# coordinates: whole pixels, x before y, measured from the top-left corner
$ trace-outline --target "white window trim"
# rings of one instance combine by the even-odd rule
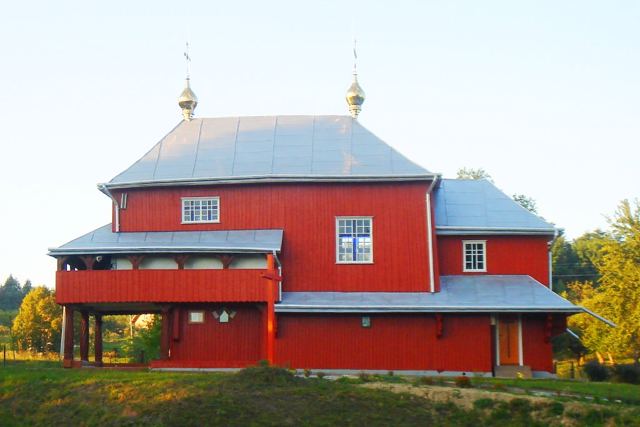
[[[205,311],[203,310],[189,310],[188,313],[188,323],[191,324],[201,324],[205,323]],[[197,313],[201,314],[202,318],[202,321],[192,321],[192,314],[196,314]]]
[[[181,207],[180,212],[181,224],[197,224],[216,223],[220,223],[221,213],[220,200],[220,196],[206,196],[202,197],[181,197]],[[196,200],[216,200],[217,204],[218,215],[217,216],[217,220],[211,220],[189,221],[184,221],[184,202],[189,201],[194,201]]]
[[[334,232],[335,248],[336,264],[374,264],[374,245],[373,222],[373,216],[335,216],[335,227]],[[338,236],[339,232],[339,220],[343,220],[346,219],[369,219],[371,222],[371,261],[339,261],[339,240]]]
[[[487,247],[486,240],[462,240],[462,260],[463,272],[487,272]],[[484,261],[483,269],[466,269],[466,244],[482,244],[483,247]]]

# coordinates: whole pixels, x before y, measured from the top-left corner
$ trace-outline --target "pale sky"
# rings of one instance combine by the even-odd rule
[[[46,255],[47,250],[110,222],[110,200],[96,189],[96,183],[107,181],[134,162],[181,120],[177,99],[182,88],[185,71],[183,52],[186,39],[191,39],[192,86],[201,101],[195,113],[200,117],[291,114],[348,114],[343,96],[351,80],[353,33],[357,34],[360,81],[367,95],[360,122],[403,154],[430,170],[452,178],[460,167],[483,167],[506,194],[523,193],[536,199],[541,214],[574,237],[606,224],[621,199],[640,197],[640,1],[414,1],[310,2],[273,0],[249,2],[13,1],[0,9],[0,159],[1,233],[0,281],[12,273],[21,281],[29,278],[36,284],[54,285],[55,261]]]

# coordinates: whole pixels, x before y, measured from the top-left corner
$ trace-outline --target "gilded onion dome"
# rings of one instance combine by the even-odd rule
[[[365,93],[359,84],[357,77],[357,73],[354,72],[353,77],[353,81],[346,94],[346,100],[352,117],[355,119],[357,118],[361,110],[362,105],[365,100]]]
[[[194,111],[198,103],[197,97],[190,87],[190,79],[188,76],[185,81],[185,87],[180,96],[178,102],[185,120],[190,121],[193,116]]]

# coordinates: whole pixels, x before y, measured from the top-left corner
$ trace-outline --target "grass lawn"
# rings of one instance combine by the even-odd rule
[[[409,426],[424,425],[447,426],[481,426],[490,425],[513,426],[580,425],[640,425],[640,407],[627,405],[593,405],[577,410],[552,399],[534,401],[516,397],[509,401],[493,401],[490,393],[465,410],[453,400],[444,402],[432,400],[413,394],[364,387],[356,381],[295,377],[284,369],[259,367],[247,369],[235,374],[211,373],[202,374],[88,369],[63,370],[57,362],[32,362],[13,363],[5,368],[0,367],[0,424],[4,426],[23,425],[297,425]]]
[[[485,378],[472,378],[473,383],[477,385],[488,385],[499,389],[503,387],[501,386],[519,388],[525,390],[545,390],[562,394],[574,394],[578,395],[589,396],[599,400],[606,399],[610,401],[619,400],[625,403],[640,405],[640,385],[627,384],[621,383],[598,382],[552,379],[531,379],[527,380],[517,379]]]

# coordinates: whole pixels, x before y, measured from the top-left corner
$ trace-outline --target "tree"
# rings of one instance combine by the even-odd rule
[[[12,331],[19,349],[35,352],[42,352],[55,351],[59,350],[60,335],[61,333],[62,309],[55,301],[55,292],[44,287],[36,287],[24,298],[17,315],[13,323]]]
[[[492,177],[482,168],[475,169],[473,168],[469,168],[463,167],[457,171],[457,179],[469,179],[474,180],[485,179],[493,183]]]
[[[17,280],[11,274],[6,280],[3,286],[0,287],[0,309],[9,310],[13,310],[19,307],[23,297],[22,292],[21,286],[18,280]]]
[[[537,215],[537,205],[535,200],[534,199],[523,194],[514,194],[513,199],[523,207],[532,213]]]
[[[28,278],[22,287],[21,291],[22,295],[22,298],[26,297],[26,296],[33,288],[32,283]]]
[[[622,355],[631,355],[636,363],[640,363],[640,203],[636,201],[634,207],[625,199],[619,206],[613,219],[609,220],[611,230],[607,238],[596,239],[596,244],[601,246],[597,250],[598,256],[594,258],[595,265],[600,276],[599,286],[592,282],[576,283],[570,285],[569,297],[574,301],[609,319],[617,324],[617,328],[608,328],[600,322],[582,315],[571,317],[571,323],[582,331],[585,344],[592,350],[604,352],[610,351]],[[597,246],[593,244],[591,249]]]

